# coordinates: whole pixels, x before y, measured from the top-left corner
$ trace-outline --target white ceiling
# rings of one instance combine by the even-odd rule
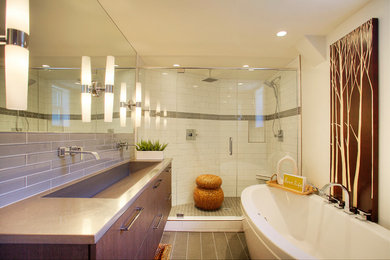
[[[163,0],[98,0],[142,58],[147,66],[170,66],[174,63],[179,63],[184,66],[241,66],[245,64],[256,66],[282,67],[296,57],[298,53],[295,48],[296,43],[306,35],[325,35],[349,16],[366,4],[369,0]],[[286,30],[289,34],[283,38],[276,37],[275,33],[281,30]]]

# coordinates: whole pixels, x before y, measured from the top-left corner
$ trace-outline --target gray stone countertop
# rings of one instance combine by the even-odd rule
[[[108,170],[106,169],[86,177],[61,186],[16,203],[10,205],[0,209],[0,243],[37,243],[60,244],[95,244],[136,199],[142,192],[150,182],[154,181],[161,172],[171,163],[172,159],[164,159],[153,167],[149,167],[144,170],[137,171],[92,198],[64,198],[42,197],[48,194],[86,179]],[[130,163],[133,161],[125,161],[113,166],[112,168],[125,163]]]

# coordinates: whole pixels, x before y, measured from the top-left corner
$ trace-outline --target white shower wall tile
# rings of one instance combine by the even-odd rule
[[[226,120],[213,120],[182,118],[160,118],[160,123],[156,125],[156,117],[151,117],[148,125],[143,118],[142,127],[138,128],[138,139],[151,139],[169,143],[164,156],[173,158],[172,190],[173,194],[173,205],[185,204],[193,201],[193,190],[196,186],[195,179],[201,174],[214,174],[220,176],[223,181],[222,186],[225,196],[240,196],[242,190],[249,185],[257,184],[256,174],[271,174],[268,165],[270,158],[269,153],[275,153],[287,151],[292,154],[296,146],[296,127],[293,121],[282,118],[282,128],[285,132],[285,140],[282,144],[275,141],[272,132],[272,121],[264,121],[263,131],[265,142],[253,143],[248,143],[248,121]],[[168,111],[222,115],[256,115],[259,108],[263,110],[263,114],[274,114],[275,100],[272,90],[264,85],[260,80],[241,81],[242,85],[238,86],[237,80],[219,80],[213,83],[208,83],[200,81],[205,77],[188,73],[178,74],[173,71],[143,70],[141,80],[145,87],[143,93],[147,93],[152,110],[159,105],[162,112],[165,107]],[[198,135],[195,141],[186,140],[186,129],[196,129]],[[282,77],[280,90],[283,94],[284,99],[291,95],[291,91],[284,94],[284,88],[289,88],[286,83],[286,87],[282,84],[284,75]],[[233,154],[229,155],[229,137],[233,138]],[[284,107],[294,108],[294,99]],[[162,122],[166,121],[165,128]],[[260,93],[255,91],[261,89]]]

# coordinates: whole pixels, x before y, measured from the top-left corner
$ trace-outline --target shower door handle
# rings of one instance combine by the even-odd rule
[[[232,150],[232,137],[230,137],[229,140],[229,155],[232,155],[233,151]]]

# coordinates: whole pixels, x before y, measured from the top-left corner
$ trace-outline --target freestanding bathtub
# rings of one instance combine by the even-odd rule
[[[244,217],[243,225],[249,251],[252,259],[384,259],[390,259],[390,231],[372,222],[358,220],[353,215],[349,215],[329,204],[322,198],[316,195],[304,196],[298,195],[262,184],[248,187],[242,192],[241,200]]]

